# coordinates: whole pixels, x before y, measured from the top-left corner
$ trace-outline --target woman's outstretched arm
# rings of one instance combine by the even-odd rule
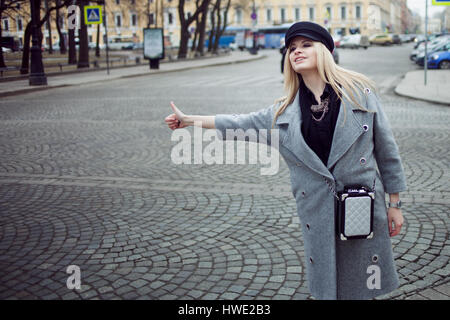
[[[208,129],[215,129],[215,116],[206,116],[190,115],[186,115],[177,108],[172,101],[170,104],[174,113],[166,117],[165,121],[169,127],[169,128],[173,130],[190,126],[197,125],[200,127]]]

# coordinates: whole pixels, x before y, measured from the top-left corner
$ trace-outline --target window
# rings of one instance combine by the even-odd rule
[[[168,22],[171,26],[173,23],[173,14],[169,12],[168,15]]]
[[[346,8],[347,7],[343,6],[341,8],[341,20],[346,20]]]
[[[326,7],[327,17],[328,21],[330,21],[332,17],[331,7],[329,6]]]
[[[3,29],[5,31],[9,31],[9,20],[6,18],[7,19],[3,19],[2,23],[3,22],[2,30]]]
[[[267,9],[266,12],[266,21],[270,22],[271,20],[272,22],[272,11],[271,9]]]
[[[360,5],[356,5],[355,10],[356,19],[360,20],[361,18],[361,7]]]
[[[239,7],[238,10],[237,8],[235,12],[236,16],[236,23],[240,24],[241,22],[242,24],[242,11]]]
[[[295,8],[294,12],[295,20],[298,21],[300,20],[300,8]]]
[[[115,19],[116,28],[117,27],[121,27],[122,22],[122,18],[120,14],[116,14]]]
[[[314,21],[315,17],[314,19],[314,7],[310,7],[309,10],[309,19],[310,21]]]
[[[118,6],[120,4],[120,0],[115,0],[115,2]]]
[[[148,17],[149,17],[149,23],[150,25],[155,23],[154,20],[154,14],[152,13],[150,13]]]
[[[286,12],[285,8],[281,8],[280,11],[280,17],[281,23],[285,23],[286,19]]]
[[[137,14],[133,13],[131,15],[131,26],[133,26],[133,27],[137,26]]]
[[[23,31],[23,21],[21,17],[18,17],[17,20],[17,31]]]

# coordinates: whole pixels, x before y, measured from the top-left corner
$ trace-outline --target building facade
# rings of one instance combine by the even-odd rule
[[[358,33],[369,35],[384,32],[404,33],[408,18],[406,0],[236,0],[231,0],[231,5],[227,14],[228,25],[234,27],[266,27],[293,23],[299,21],[310,21],[315,22],[327,28],[332,35]],[[177,46],[180,39],[180,26],[177,0],[106,0],[106,24],[110,41],[124,41],[143,42],[143,28],[150,27],[163,27],[167,45]],[[30,19],[28,9],[25,4],[20,14],[11,15],[2,17],[2,28],[4,36],[13,35],[22,40],[26,25]],[[59,36],[56,29],[56,16],[54,11],[51,17],[50,29],[45,24],[42,30],[44,35],[44,45],[48,45],[51,37],[53,45],[59,42]],[[67,37],[68,25],[67,8],[62,8],[60,12],[60,25],[63,32],[63,36]],[[187,17],[192,15],[195,11],[196,0],[185,0],[185,13]],[[97,26],[88,26],[89,42],[95,43],[97,35]],[[104,44],[105,28],[102,24],[99,28],[100,36],[100,43]],[[188,28],[192,33],[195,29],[195,22]],[[222,5],[225,6],[228,0],[222,0]]]

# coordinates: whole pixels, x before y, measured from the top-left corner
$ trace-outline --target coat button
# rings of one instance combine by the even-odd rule
[[[378,254],[377,256],[376,254],[372,256],[372,262],[377,263],[379,259]]]
[[[369,126],[366,124],[363,125],[363,129],[366,133],[369,129]]]
[[[310,225],[308,224],[306,224],[307,229],[310,230]]]
[[[366,164],[366,160],[363,156],[360,160],[360,162],[362,165]]]
[[[313,261],[312,257],[309,258],[309,259],[309,260],[312,265]]]
[[[364,89],[367,94],[370,94],[371,92],[370,88],[366,88]]]
[[[304,198],[306,195],[306,194],[303,190],[301,193]]]

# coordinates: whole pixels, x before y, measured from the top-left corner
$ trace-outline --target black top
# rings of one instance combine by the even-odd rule
[[[326,166],[331,148],[334,131],[339,113],[340,105],[340,100],[331,85],[327,84],[320,98],[322,100],[329,97],[329,102],[328,106],[329,110],[321,121],[317,122],[312,118],[311,114],[313,114],[316,119],[320,119],[322,112],[311,112],[311,105],[318,104],[313,93],[309,90],[300,78],[299,97],[299,101],[301,110],[302,118],[301,132],[308,146],[313,150]]]

